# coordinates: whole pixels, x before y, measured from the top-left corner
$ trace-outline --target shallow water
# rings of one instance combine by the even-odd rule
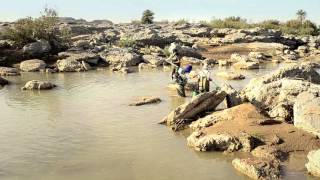
[[[0,179],[33,180],[37,179],[84,180],[90,179],[143,180],[195,179],[202,180],[235,179],[247,179],[232,168],[231,161],[234,157],[211,152],[207,153],[196,152],[186,146],[186,134],[181,133],[175,134],[168,128],[157,124],[168,112],[188,99],[181,99],[165,87],[170,81],[169,72],[158,71],[135,73],[127,75],[116,74],[106,71],[93,71],[82,73],[63,73],[55,74],[25,73],[20,77],[7,77],[13,83],[0,90],[0,145]],[[32,79],[47,80],[57,84],[59,88],[49,91],[24,92],[20,90],[24,83]],[[157,96],[163,100],[161,104],[137,107],[129,107],[128,105],[135,97],[148,95]],[[240,89],[252,78],[269,72],[278,67],[269,65],[264,69],[252,71],[242,71],[248,78],[242,81],[229,81],[235,88]],[[305,179],[303,172],[293,171],[288,173],[290,179]],[[217,84],[224,80],[213,77]],[[214,72],[219,70],[214,68]]]

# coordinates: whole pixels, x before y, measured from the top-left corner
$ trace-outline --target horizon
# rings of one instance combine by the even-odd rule
[[[251,0],[227,0],[223,1],[217,0],[203,0],[199,2],[196,0],[176,0],[172,2],[165,0],[155,0],[151,2],[150,0],[91,0],[90,2],[82,0],[78,1],[72,0],[68,1],[58,0],[31,0],[27,2],[22,0],[12,0],[1,3],[0,12],[1,21],[7,21],[11,22],[26,17],[38,17],[45,6],[56,9],[60,17],[72,17],[78,19],[84,19],[88,21],[97,20],[109,20],[115,23],[124,23],[140,19],[142,12],[146,9],[152,10],[155,14],[155,21],[161,21],[165,20],[174,21],[184,19],[191,21],[196,21],[218,19],[233,16],[238,16],[246,19],[250,22],[257,22],[270,19],[275,19],[281,21],[285,21],[296,18],[296,10],[302,9],[307,12],[307,18],[320,25],[320,13],[317,8],[320,7],[320,1],[316,0],[309,0],[308,3],[297,0],[285,0],[279,1],[275,0],[271,0],[267,2],[260,0],[257,2],[252,3]],[[181,4],[183,5],[181,9]]]

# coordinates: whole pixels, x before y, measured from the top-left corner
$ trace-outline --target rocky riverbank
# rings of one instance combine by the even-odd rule
[[[249,70],[262,68],[265,63],[290,63],[283,68],[265,76],[253,79],[245,88],[238,92],[227,84],[208,93],[201,94],[189,102],[178,107],[161,121],[176,131],[189,128],[194,132],[187,139],[188,145],[198,151],[223,151],[227,153],[239,151],[243,151],[252,156],[247,159],[235,159],[232,163],[236,169],[254,179],[276,179],[281,178],[281,166],[287,159],[289,155],[297,151],[305,153],[309,160],[306,166],[308,171],[315,176],[319,176],[319,168],[318,164],[320,144],[320,103],[320,75],[313,69],[319,67],[320,57],[320,36],[299,37],[287,35],[277,30],[256,29],[213,29],[203,24],[179,23],[164,23],[149,25],[127,24],[113,24],[109,22],[99,22],[91,23],[82,21],[66,22],[62,21],[57,29],[68,28],[72,34],[70,45],[67,49],[54,49],[60,45],[53,46],[44,40],[40,39],[23,47],[17,47],[14,42],[1,37],[0,42],[0,86],[9,85],[6,76],[17,76],[21,74],[30,72],[53,73],[81,72],[99,69],[105,69],[126,74],[146,69],[169,68],[165,61],[175,47],[183,55],[182,64],[192,64],[199,66],[206,64],[210,66],[227,66],[233,69],[235,73],[218,72],[217,75],[228,80],[241,80],[246,78],[236,70]],[[49,82],[34,80],[27,83],[22,89],[27,90],[36,90],[51,89],[56,86]],[[161,100],[151,98],[132,103],[135,106],[152,103],[157,103]],[[227,97],[230,108],[217,111],[215,110]],[[10,22],[1,26],[11,26]]]

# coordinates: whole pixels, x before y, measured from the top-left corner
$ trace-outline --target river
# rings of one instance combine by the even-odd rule
[[[214,152],[207,153],[194,151],[186,146],[187,133],[173,133],[169,128],[156,124],[175,107],[187,100],[177,97],[175,93],[169,90],[167,86],[170,81],[169,72],[161,71],[154,71],[135,73],[127,75],[112,73],[107,70],[76,73],[59,73],[55,74],[33,73],[24,73],[20,76],[6,78],[13,83],[0,89],[0,163],[0,179],[33,180],[41,179],[50,180],[96,180],[100,179],[121,180],[155,180],[192,179],[203,180],[248,179],[234,170],[231,164],[233,157]],[[21,91],[20,88],[28,81],[33,79],[47,80],[58,85],[56,89],[48,91]],[[228,81],[235,87],[239,89],[246,85],[251,78],[265,74],[276,68],[279,65],[270,65],[263,69],[252,71],[242,71],[248,78],[242,81]],[[163,100],[161,104],[137,107],[129,107],[128,105],[135,97],[148,95],[157,96]],[[303,172],[287,172],[287,179],[305,179]],[[214,77],[214,82],[218,84],[224,80]],[[219,69],[215,67],[214,72]]]

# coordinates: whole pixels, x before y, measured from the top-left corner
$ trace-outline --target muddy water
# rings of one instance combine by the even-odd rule
[[[63,73],[50,75],[37,73],[25,73],[20,77],[8,77],[12,84],[0,90],[0,179],[35,180],[39,179],[52,180],[85,180],[89,179],[142,180],[196,179],[201,180],[226,179],[247,179],[232,168],[231,164],[232,156],[227,156],[220,153],[199,153],[194,151],[186,146],[186,134],[175,134],[165,127],[156,123],[172,109],[185,101],[166,88],[169,81],[169,72],[160,71],[136,73],[126,76],[118,74],[113,74],[108,71],[91,71],[84,73]],[[26,81],[34,79],[48,80],[58,85],[57,89],[51,91],[33,92],[25,92],[19,91]],[[147,95],[157,96],[164,100],[161,104],[139,107],[130,107],[126,105],[135,97]],[[251,78],[264,74],[277,67],[269,66],[262,70],[242,72],[249,78],[243,81],[229,81],[232,85],[239,89],[245,85]],[[287,176],[291,179],[305,179],[302,172],[290,171]],[[214,78],[217,84],[223,80]]]

